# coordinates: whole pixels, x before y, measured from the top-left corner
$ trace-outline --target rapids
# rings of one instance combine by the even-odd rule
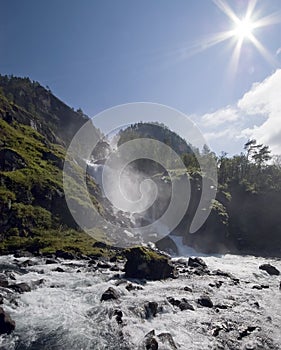
[[[45,259],[37,257],[31,258],[31,266],[19,267],[27,258],[15,258],[10,255],[0,257],[0,271],[8,275],[11,283],[27,282],[30,286],[39,279],[44,279],[44,283],[28,292],[19,294],[0,287],[0,292],[4,297],[4,308],[16,323],[16,329],[12,334],[0,336],[0,350],[13,350],[70,349],[74,350],[131,349],[146,349],[144,343],[145,335],[154,329],[156,336],[162,333],[170,333],[175,344],[158,341],[159,349],[181,349],[185,350],[224,349],[279,349],[281,345],[281,293],[279,289],[280,277],[268,275],[265,271],[259,270],[259,266],[267,261],[281,270],[281,261],[277,259],[268,259],[245,256],[226,255],[221,257],[207,256],[202,257],[211,272],[218,269],[232,274],[235,279],[210,273],[203,276],[185,272],[187,257],[172,258],[180,273],[179,278],[162,281],[128,281],[123,278],[122,263],[118,262],[119,272],[89,264],[88,260],[57,260],[57,264],[46,264]],[[185,298],[196,309],[182,311],[169,303],[166,297]],[[216,307],[208,308],[199,306],[197,300],[202,294],[209,295],[215,305],[225,305],[225,309]],[[100,301],[102,294],[111,286],[119,292],[119,299],[110,301]],[[146,317],[144,305],[149,302],[158,302],[158,310],[156,316]],[[123,311],[122,324],[116,323],[115,310]],[[142,289],[127,290],[128,282]],[[243,336],[239,337],[248,327],[254,328]],[[267,286],[259,290],[254,288],[258,285]],[[58,267],[62,268],[64,272],[53,271]],[[213,286],[218,281],[222,282],[220,287]],[[220,331],[216,336],[215,329]]]

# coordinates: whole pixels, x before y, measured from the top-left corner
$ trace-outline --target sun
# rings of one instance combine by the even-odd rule
[[[250,19],[245,18],[241,20],[239,18],[233,31],[233,36],[237,38],[238,40],[251,39],[252,35],[253,36],[252,32],[255,26],[255,23]]]

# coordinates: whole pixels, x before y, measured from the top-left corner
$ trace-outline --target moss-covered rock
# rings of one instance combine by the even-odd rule
[[[176,273],[175,269],[171,264],[168,257],[164,255],[158,253],[150,249],[143,247],[133,247],[125,251],[125,256],[127,260],[125,267],[125,276],[128,278],[132,278],[152,280],[158,280],[167,278],[172,277],[176,277]]]

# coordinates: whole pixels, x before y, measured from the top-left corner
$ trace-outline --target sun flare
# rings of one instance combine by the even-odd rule
[[[236,26],[233,31],[233,35],[240,40],[249,39],[250,39],[253,34],[252,33],[253,30],[255,26],[253,21],[250,19],[245,18],[245,19],[240,20],[240,18],[237,22]]]

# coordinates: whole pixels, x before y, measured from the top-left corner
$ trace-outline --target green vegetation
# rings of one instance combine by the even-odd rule
[[[169,193],[171,179],[178,180],[187,173],[191,184],[191,201],[185,216],[173,233],[182,236],[185,243],[194,247],[199,250],[209,253],[230,251],[235,252],[269,255],[281,255],[281,217],[279,213],[281,205],[281,165],[280,157],[274,157],[272,162],[271,153],[268,146],[258,143],[254,140],[249,140],[245,145],[243,153],[228,158],[226,153],[217,156],[205,146],[201,151],[194,149],[176,134],[168,130],[165,126],[155,123],[137,123],[120,132],[119,145],[129,140],[144,137],[152,137],[165,143],[173,148],[181,157],[187,171],[175,168],[169,169],[170,175],[158,164],[149,160],[138,160],[133,165],[138,170],[153,178],[161,189],[161,193]],[[204,169],[210,169],[211,164],[217,169],[218,183],[216,197],[211,206],[211,213],[204,225],[194,235],[188,233],[193,218],[197,209],[202,193],[202,179],[206,180],[211,188],[216,186],[214,174],[207,175]],[[161,201],[157,200],[153,210],[154,216],[159,217],[162,209],[167,207],[165,196],[161,196]],[[158,153],[157,149],[150,149],[151,153]],[[201,170],[199,163],[204,166]],[[161,180],[165,180],[165,186]]]
[[[86,254],[108,254],[105,249],[93,248],[95,240],[84,233],[80,232],[69,211],[64,198],[62,170],[66,151],[65,146],[70,141],[69,137],[87,120],[83,113],[74,111],[55,98],[52,94],[37,83],[27,79],[0,77],[0,207],[1,211],[0,224],[0,253],[24,249],[31,251],[50,252],[62,250]],[[78,209],[86,215],[88,209],[84,201],[83,180],[83,173],[78,165],[72,164],[73,173],[70,177],[73,197]],[[102,208],[96,197],[98,190],[94,182],[88,177],[88,187],[93,204],[102,213]],[[103,233],[96,227],[94,236],[103,239]],[[62,128],[63,122],[71,124],[70,130],[67,124]]]
[[[136,254],[140,257],[142,261],[148,263],[151,261],[168,261],[168,259],[165,255],[159,254],[155,251],[145,247],[140,247],[136,246],[136,247],[129,248],[124,251],[124,255],[127,256],[135,255]]]

